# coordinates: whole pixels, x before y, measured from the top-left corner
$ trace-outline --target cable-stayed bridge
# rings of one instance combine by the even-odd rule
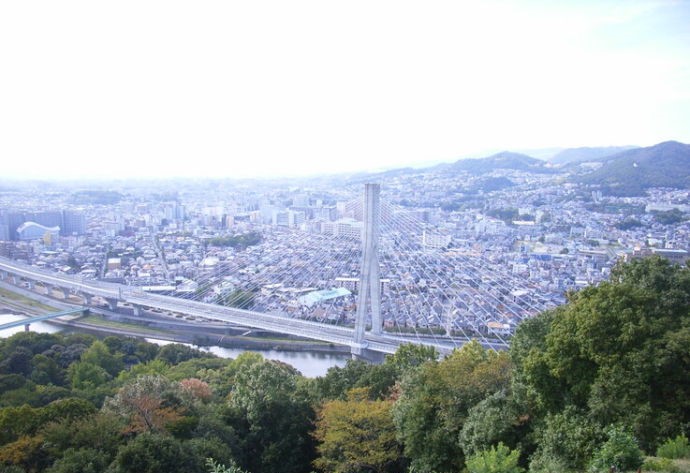
[[[397,207],[380,198],[378,185],[367,185],[364,200],[356,199],[343,206],[350,219],[312,219],[308,225],[276,225],[263,229],[264,243],[239,251],[210,247],[201,268],[195,278],[197,290],[182,297],[149,293],[143,288],[52,272],[0,258],[0,275],[3,279],[37,289],[81,297],[86,305],[104,301],[113,309],[122,304],[132,305],[135,313],[150,308],[223,321],[237,325],[350,346],[355,355],[368,352],[393,353],[401,343],[425,344],[446,353],[472,339],[477,339],[485,346],[496,349],[507,347],[507,337],[521,320],[553,306],[553,302],[539,297],[540,291],[504,270],[500,259],[476,254],[469,245],[454,244],[447,229],[441,224],[428,221],[422,213]],[[158,244],[172,251],[179,236],[153,236],[159,258],[164,258]],[[253,299],[251,311],[233,307],[241,305],[249,293]]]

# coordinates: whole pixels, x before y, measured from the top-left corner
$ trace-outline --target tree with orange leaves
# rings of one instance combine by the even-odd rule
[[[122,387],[114,397],[106,400],[104,408],[123,416],[129,419],[128,431],[136,432],[166,432],[166,426],[179,420],[182,416],[178,385],[161,376],[153,376],[147,375],[139,377]]]

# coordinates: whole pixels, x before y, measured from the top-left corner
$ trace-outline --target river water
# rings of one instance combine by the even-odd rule
[[[236,349],[217,346],[200,347],[193,346],[201,350],[207,351],[224,358],[235,358],[240,354],[246,351],[257,352],[266,358],[284,362],[296,368],[306,377],[315,377],[325,375],[328,369],[335,366],[344,366],[350,356],[346,354],[336,353],[295,352],[271,350],[252,350]],[[63,331],[65,327],[43,322],[31,323],[31,330],[43,333],[54,333]],[[21,320],[26,317],[10,314],[0,314],[0,324]],[[24,330],[23,326],[13,328],[0,331],[0,338],[5,338]],[[158,339],[146,338],[148,342],[164,345],[172,342]]]

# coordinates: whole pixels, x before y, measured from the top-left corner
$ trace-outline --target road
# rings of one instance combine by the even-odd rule
[[[438,352],[445,355],[468,341],[466,339],[448,338],[444,340],[414,337],[393,336],[386,334],[378,335],[367,333],[361,345],[354,342],[354,329],[298,319],[292,319],[270,314],[233,308],[161,295],[150,294],[138,289],[123,285],[83,279],[77,276],[57,274],[0,257],[0,271],[62,288],[76,294],[88,294],[139,306],[155,308],[190,315],[201,318],[214,319],[242,326],[349,346],[356,352],[363,349],[390,354],[394,353],[401,344],[412,343],[434,347]],[[484,341],[482,345],[493,350],[505,349],[505,343]]]

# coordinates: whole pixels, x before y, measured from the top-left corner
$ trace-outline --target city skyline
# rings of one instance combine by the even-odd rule
[[[313,175],[427,165],[509,149],[620,145],[648,146],[665,140],[690,141],[690,3],[668,1],[547,3],[509,1],[456,4],[450,1],[421,6],[391,2],[351,2],[344,6],[319,2],[185,5],[156,2],[104,6],[81,2],[32,6],[19,3],[0,5],[0,57],[7,72],[0,80],[0,153],[3,157],[3,178],[264,177]]]

